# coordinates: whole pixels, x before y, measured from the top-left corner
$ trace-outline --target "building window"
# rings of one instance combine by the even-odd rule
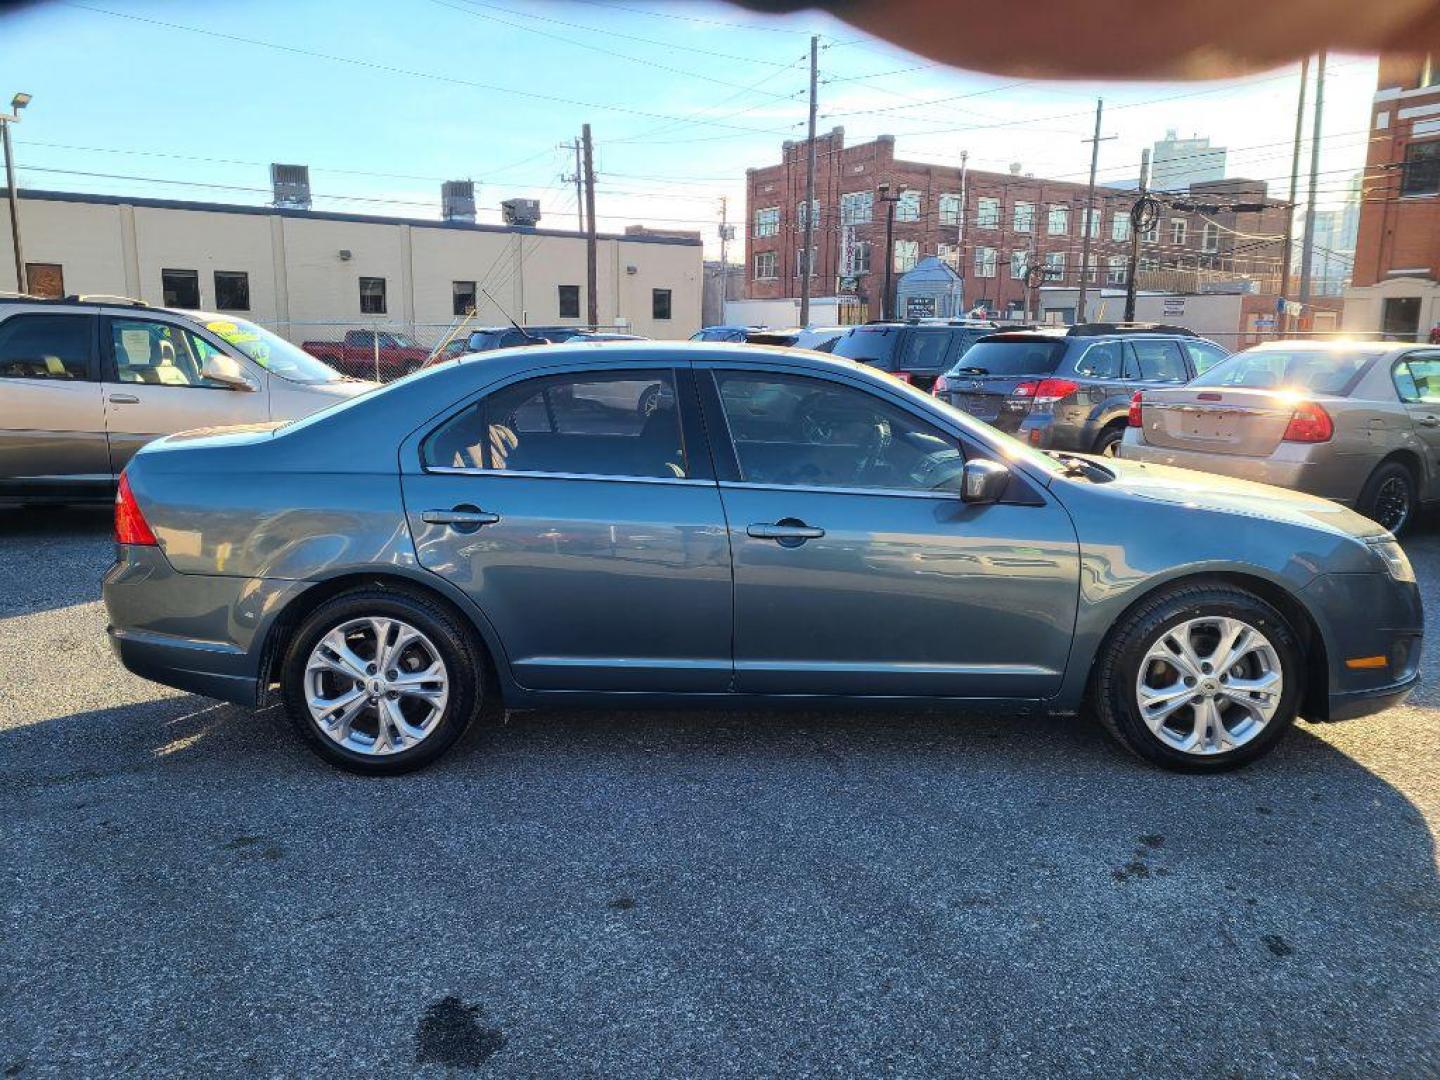
[[[672,291],[668,289],[658,289],[652,289],[652,318],[656,320],[670,320],[672,316]]]
[[[1186,243],[1188,231],[1188,223],[1186,219],[1171,219],[1169,224],[1170,228],[1170,244],[1178,246],[1182,246]]]
[[[560,318],[580,318],[580,285],[558,285],[558,306]]]
[[[63,271],[60,264],[38,263],[25,263],[27,287],[25,291],[32,296],[51,299],[59,299],[64,297]]]
[[[1015,202],[1013,210],[1013,230],[1018,233],[1028,233],[1032,231],[1034,218],[1034,204],[1027,202]]]
[[[1219,231],[1220,227],[1217,222],[1207,221],[1204,225],[1202,231],[1202,250],[1206,252],[1215,252],[1219,250]]]
[[[913,269],[918,261],[919,245],[918,241],[908,240],[895,240],[894,245],[894,271],[903,273]]]
[[[1065,205],[1050,205],[1048,212],[1048,220],[1047,231],[1049,235],[1064,235],[1068,233],[1069,225],[1070,208]]]
[[[780,212],[778,206],[755,210],[754,237],[765,237],[777,235],[779,230]]]
[[[998,228],[1000,223],[1000,200],[996,197],[980,197],[977,202],[976,227],[992,229]]]
[[[851,244],[850,249],[850,264],[849,275],[855,275],[869,273],[871,269],[871,244],[867,241],[859,241]]]
[[[359,277],[359,290],[360,310],[361,314],[385,314],[387,310],[386,299],[386,279],[377,277]]]
[[[1064,252],[1055,251],[1047,253],[1045,259],[1046,279],[1050,281],[1062,281],[1065,276],[1065,261],[1066,257]]]
[[[477,292],[476,281],[452,281],[452,314],[457,317],[463,317],[473,314],[477,309]]]
[[[1118,211],[1113,214],[1111,236],[1113,241],[1122,242],[1130,240],[1131,221],[1128,211]]]
[[[960,247],[956,244],[942,243],[937,246],[937,256],[947,265],[958,272],[959,268]]]
[[[1440,191],[1440,141],[1410,143],[1406,150],[1401,191],[1403,195],[1435,194]]]
[[[958,226],[961,221],[962,210],[960,196],[956,194],[941,194],[938,199],[939,223],[945,226]]]
[[[802,228],[807,224],[807,205],[802,201],[796,205],[796,217],[797,225]],[[818,200],[812,200],[809,205],[814,210],[816,226],[818,229],[820,223],[821,217]]]
[[[1023,280],[1029,265],[1029,254],[1027,250],[1020,249],[1012,251],[1010,259],[1010,275],[1013,280]]]
[[[1107,262],[1107,283],[1113,285],[1121,285],[1126,284],[1128,277],[1127,259],[1123,256],[1109,256]]]
[[[872,219],[874,193],[869,190],[842,194],[840,202],[841,216],[841,224],[848,225],[869,223]]]
[[[1141,234],[1142,242],[1154,244],[1158,242],[1158,217],[1156,217]]]
[[[777,256],[774,251],[756,253],[754,257],[754,277],[758,280],[774,280],[777,276]]]
[[[224,271],[214,271],[215,308],[222,311],[250,311],[250,300],[248,274],[244,272]]]
[[[817,247],[812,246],[810,250],[810,262],[808,276],[813,278],[816,274],[818,251]],[[794,266],[794,273],[797,278],[801,276],[802,272],[802,264],[804,257],[804,248],[797,248]]]
[[[1099,256],[1092,253],[1089,257],[1086,267],[1086,279],[1089,283],[1093,283],[1097,282],[1098,276]]]
[[[164,306],[188,309],[197,309],[201,306],[199,288],[198,272],[193,270],[161,269]]]
[[[992,247],[976,247],[974,254],[974,273],[977,278],[995,278],[997,274],[997,250]]]
[[[1137,271],[1150,272],[1155,272],[1158,268],[1157,260],[1152,257],[1142,257],[1138,259]]]
[[[899,198],[895,205],[895,221],[914,222],[920,220],[921,210],[921,192],[914,190],[905,190],[900,193]]]
[[[1101,218],[1100,210],[1096,209],[1082,208],[1080,212],[1081,226],[1080,235],[1084,236],[1088,232],[1090,238],[1098,238]]]

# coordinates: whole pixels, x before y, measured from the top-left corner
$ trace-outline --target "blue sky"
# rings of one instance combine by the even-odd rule
[[[1019,80],[957,71],[905,53],[817,13],[770,19],[717,3],[646,5],[644,0],[532,3],[510,0],[317,3],[237,0],[221,5],[76,0],[44,3],[0,18],[0,101],[23,89],[36,98],[14,133],[23,187],[263,204],[271,160],[310,164],[317,208],[436,217],[442,179],[474,178],[482,209],[513,196],[540,197],[546,226],[574,226],[574,186],[560,182],[574,155],[560,148],[588,120],[596,135],[600,228],[617,231],[628,222],[702,230],[713,248],[721,196],[729,196],[732,220],[743,205],[744,169],[778,160],[780,142],[803,135],[808,35],[822,34],[820,130],[843,124],[849,144],[894,133],[899,157],[952,162],[966,149],[972,166],[1002,170],[1016,160],[1036,175],[1084,179],[1095,96],[1107,99],[1100,180],[1134,178],[1141,149],[1172,127],[1231,147],[1230,174],[1271,180],[1271,193],[1283,196],[1289,166],[1297,67],[1219,83],[1066,83]],[[1334,203],[1363,162],[1374,59],[1336,55],[1328,66],[1320,204]]]

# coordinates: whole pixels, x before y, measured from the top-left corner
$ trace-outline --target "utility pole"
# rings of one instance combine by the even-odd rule
[[[893,231],[895,207],[901,197],[899,193],[891,195],[889,182],[878,185],[877,197],[886,207],[886,223],[883,290],[880,315],[882,320],[892,319],[894,315],[892,310]]]
[[[575,186],[576,197],[577,227],[579,232],[585,232],[585,221],[583,191],[582,146],[581,141],[577,138],[572,142],[560,144],[560,149],[574,150],[575,156],[575,168],[572,175],[562,175],[561,182],[573,182]]]
[[[799,321],[802,326],[809,326],[810,319],[811,277],[814,271],[812,255],[816,211],[815,200],[816,140],[818,71],[818,35],[812,35],[810,45],[810,68],[807,158],[805,196],[805,217],[800,265],[801,277],[801,287]]]
[[[966,214],[968,172],[968,150],[962,150],[960,156],[961,162],[959,182],[959,211],[957,217],[956,248],[956,272],[964,281],[965,275],[964,235]],[[962,304],[964,298],[962,293]]]
[[[1089,265],[1093,227],[1095,191],[1099,143],[1116,137],[1109,137],[1103,141],[1100,133],[1103,113],[1103,99],[1097,97],[1094,134],[1088,141],[1092,146],[1092,153],[1082,237],[1081,268],[1077,316],[1077,322],[1089,321],[1086,311],[1087,302]]]
[[[721,310],[722,322],[724,315],[724,306],[728,301],[728,281],[729,277],[728,254],[728,242],[731,237],[731,231],[728,221],[728,198],[723,195],[720,199],[720,211],[721,221],[719,230],[721,271]]]
[[[1135,318],[1138,264],[1139,258],[1141,229],[1136,219],[1138,215],[1132,210],[1130,228],[1130,251],[1129,255],[1124,313],[1124,321],[1133,322]],[[1150,149],[1142,150],[1142,157],[1136,208],[1147,197],[1148,189],[1150,158]]]
[[[1308,54],[1302,61],[1295,125],[1288,201],[1289,203],[1284,233],[1280,287],[1281,311],[1277,313],[1277,336],[1283,336],[1288,332],[1289,315],[1282,302],[1288,297],[1290,285],[1293,244],[1294,217],[1296,206],[1305,103],[1310,59]]]
[[[593,147],[590,124],[582,125],[582,162],[586,219],[587,289],[587,322],[592,328],[598,326],[597,267],[597,249],[593,155]]]
[[[1315,215],[1323,115],[1325,67],[1327,59],[1327,51],[1321,48],[1316,59],[1315,90],[1315,101],[1310,169],[1299,288],[1299,301],[1303,307],[1310,301],[1311,272],[1315,227]]]
[[[16,290],[23,294],[29,291],[21,238],[16,173],[14,167],[10,128],[11,124],[19,122],[19,112],[29,104],[32,95],[26,93],[16,93],[12,99],[10,114],[0,114],[0,139],[3,143],[3,151],[8,193],[9,211],[15,263]]]

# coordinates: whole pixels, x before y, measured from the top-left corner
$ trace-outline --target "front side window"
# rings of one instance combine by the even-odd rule
[[[0,324],[0,379],[11,378],[81,381],[91,379],[90,358],[94,330],[92,316],[71,314],[24,314],[14,316]]]
[[[903,222],[914,222],[919,220],[921,213],[921,193],[916,190],[906,190],[901,192],[895,207],[895,220]]]
[[[1130,343],[1138,369],[1139,378],[1143,381],[1162,383],[1185,383],[1189,377],[1178,345],[1172,341],[1158,340],[1138,340]]]
[[[841,224],[848,225],[869,223],[872,219],[874,193],[869,190],[842,194],[840,203],[841,209]]]
[[[976,226],[980,228],[998,229],[1000,222],[1000,200],[996,197],[980,197],[977,201]]]
[[[754,221],[754,235],[758,237],[777,236],[779,229],[780,211],[778,207],[756,209]]]
[[[687,477],[687,461],[676,404],[673,376],[669,371],[624,371],[569,373],[530,379],[501,388],[441,426],[424,442],[423,457],[426,467],[475,469],[493,471],[675,479]]]
[[[652,318],[656,320],[670,320],[672,316],[672,291],[668,289],[652,289]]]
[[[964,461],[957,440],[903,409],[863,389],[801,376],[731,372],[717,373],[720,395],[743,482],[772,485],[938,491],[955,482]]]
[[[314,384],[341,381],[344,376],[292,343],[259,325],[242,319],[227,318],[209,321],[205,325],[206,329],[267,370],[289,381],[307,384]]]
[[[214,271],[215,300],[216,308],[222,311],[249,311],[251,306],[248,273],[233,271]]]
[[[1405,195],[1431,194],[1440,192],[1440,140],[1411,143],[1406,150],[1401,193]]]
[[[1402,401],[1410,403],[1440,404],[1440,354],[1415,354],[1396,364],[1393,373],[1393,377],[1397,391]]]
[[[1194,342],[1186,341],[1185,346],[1186,351],[1197,374],[1202,374],[1228,355],[1226,351],[1214,345],[1204,342]]]
[[[166,307],[196,309],[200,307],[200,300],[198,272],[193,270],[161,269],[163,302]]]
[[[211,387],[216,385],[203,378],[201,372],[206,361],[219,352],[201,339],[171,324],[137,319],[112,318],[110,322],[112,352],[118,382],[183,387]]]
[[[365,314],[385,314],[387,310],[386,291],[386,279],[377,277],[359,277],[359,293],[360,313]]]

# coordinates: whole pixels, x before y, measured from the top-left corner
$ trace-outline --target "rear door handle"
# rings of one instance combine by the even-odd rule
[[[449,526],[460,532],[471,532],[483,526],[497,523],[501,520],[498,514],[487,512],[468,506],[460,506],[448,510],[436,509],[422,511],[421,516],[422,521],[428,524]]]
[[[113,393],[109,395],[109,402],[117,404],[134,404],[139,403],[139,398],[135,395],[120,393]]]
[[[776,524],[762,523],[751,524],[747,528],[747,535],[753,538],[775,540],[786,546],[797,546],[807,540],[825,537],[825,529],[811,526],[795,519],[783,519]]]
[[[1427,415],[1420,418],[1418,422],[1421,426],[1432,427],[1440,426],[1440,418],[1433,415]]]

